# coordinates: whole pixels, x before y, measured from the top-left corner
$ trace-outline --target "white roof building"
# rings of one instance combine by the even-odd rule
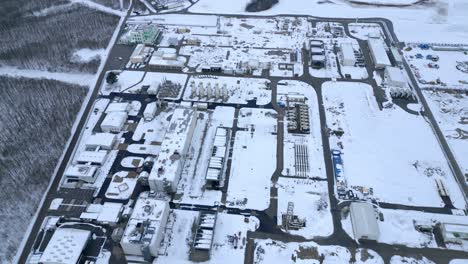
[[[115,134],[107,133],[97,133],[88,137],[86,143],[86,148],[89,149],[94,149],[98,147],[102,149],[108,150],[112,149],[112,148],[116,141],[116,136]]]
[[[347,42],[345,43],[341,43],[340,48],[340,54],[339,54],[341,62],[344,66],[354,66],[356,61],[354,50],[352,43]]]
[[[143,116],[146,121],[150,121],[154,118],[157,111],[157,103],[155,102],[151,102],[153,103],[148,103],[144,111]]]
[[[107,156],[107,152],[105,151],[81,151],[78,155],[76,159],[77,162],[85,163],[89,163],[101,165],[105,162]]]
[[[197,120],[196,115],[196,111],[192,109],[178,108],[174,112],[170,123],[166,131],[165,137],[162,142],[158,158],[153,167],[149,176],[149,183],[151,190],[161,192],[175,192],[177,187],[184,161],[184,157],[190,145],[193,133]]]
[[[376,69],[382,69],[386,67],[387,66],[391,66],[391,63],[387,54],[385,47],[386,44],[381,40],[379,39],[369,39],[368,42],[369,48],[371,52],[371,56],[373,60]]]
[[[87,165],[71,165],[66,168],[66,169],[63,175],[69,179],[77,180],[81,180],[90,183],[94,183],[96,179],[96,173],[98,169],[97,166]]]
[[[116,224],[119,220],[121,214],[123,210],[123,204],[110,202],[105,202],[103,205],[99,204],[89,204],[85,212],[83,212],[80,216],[81,219],[94,220],[100,223],[107,224]]]
[[[78,263],[82,253],[91,236],[91,232],[87,230],[76,229],[70,228],[58,228],[54,233],[52,237],[42,255],[39,262],[45,264],[73,264]]]
[[[385,67],[384,76],[385,83],[389,86],[403,88],[407,86],[407,81],[403,73],[400,68],[394,67]]]
[[[100,126],[102,131],[107,132],[120,132],[123,128],[128,117],[128,116],[127,112],[109,112],[105,117]]]
[[[130,57],[130,62],[136,64],[145,62],[144,61],[146,56],[145,53],[145,45],[143,44],[138,44],[133,52]]]
[[[377,240],[379,236],[379,228],[375,213],[372,204],[368,203],[356,202],[352,202],[350,205],[350,212],[352,225],[354,236],[354,238],[358,240],[361,239],[373,240]]]
[[[108,105],[105,111],[105,113],[116,112],[129,112],[131,108],[131,107],[130,103],[126,102],[113,102]]]
[[[146,196],[149,193],[143,193],[137,200],[124,232],[123,236],[120,243],[125,254],[130,255],[143,256],[148,257],[145,253],[154,256],[158,255],[159,246],[164,236],[164,232],[169,212],[169,205],[167,201],[154,199]]]

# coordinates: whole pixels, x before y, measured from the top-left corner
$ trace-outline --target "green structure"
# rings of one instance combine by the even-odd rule
[[[158,40],[161,32],[156,25],[150,24],[145,25],[132,25],[128,30],[121,38],[120,42],[123,44],[138,44],[155,45]]]

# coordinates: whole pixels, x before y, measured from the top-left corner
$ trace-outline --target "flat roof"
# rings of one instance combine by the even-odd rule
[[[111,102],[107,107],[105,111],[105,113],[116,112],[124,112],[128,111],[130,107],[130,103],[126,102]]]
[[[79,162],[84,162],[88,163],[89,162],[101,164],[105,162],[107,156],[107,152],[105,151],[81,151],[76,159]]]
[[[346,42],[345,43],[341,43],[340,48],[341,48],[341,52],[343,56],[344,60],[345,59],[355,60],[354,49],[352,43]]]
[[[153,167],[150,174],[149,179],[166,179],[171,182],[176,178],[176,174],[180,162],[180,158],[173,158],[173,154],[178,151],[179,155],[184,155],[184,148],[188,142],[192,140],[189,137],[190,128],[196,119],[195,114],[195,110],[183,108],[178,108],[174,110],[169,126],[168,126],[163,140],[161,144],[161,147],[158,158]],[[158,172],[159,168],[163,169],[162,173]]]
[[[111,148],[115,141],[116,137],[116,135],[111,133],[97,133],[88,137],[86,143],[87,146],[99,146],[104,147]]]
[[[391,81],[400,82],[406,82],[406,80],[400,68],[394,67],[390,67],[388,66],[384,68],[386,72]]]
[[[128,115],[126,112],[109,112],[105,117],[101,124],[101,127],[109,126],[114,127],[122,128],[125,123],[127,119]]]
[[[350,204],[351,220],[352,222],[354,235],[357,240],[364,237],[370,239],[376,240],[379,236],[379,227],[377,221],[372,204],[368,203],[360,202],[353,202]]]
[[[92,177],[95,173],[97,169],[97,166],[89,165],[69,165],[65,171],[65,176],[70,177]]]
[[[66,264],[77,263],[79,260],[82,252],[91,236],[91,232],[87,230],[76,229],[72,228],[58,228],[54,233],[45,250],[40,259],[40,263]]]
[[[391,65],[390,61],[384,46],[385,45],[387,45],[381,41],[383,40],[377,39],[369,39],[368,42],[369,47],[372,54],[372,56],[376,65]]]
[[[167,212],[169,205],[167,201],[148,197],[140,196],[137,200],[124,232],[124,234],[121,241],[124,243],[152,243],[160,229],[165,227],[161,227],[161,223],[166,221],[164,219],[168,215],[164,213]],[[142,229],[138,227],[144,222],[147,223],[149,228],[155,229],[151,237],[148,242],[148,240],[140,240],[143,235],[145,234],[141,234]]]

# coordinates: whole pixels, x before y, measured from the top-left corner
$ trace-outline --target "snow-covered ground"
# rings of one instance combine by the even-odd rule
[[[287,176],[299,176],[296,172],[295,156],[294,149],[295,145],[299,144],[307,146],[309,169],[307,177],[321,178],[325,179],[326,175],[324,161],[319,112],[317,95],[313,87],[304,82],[288,80],[286,81],[280,81],[277,86],[277,101],[286,104],[287,96],[303,96],[307,99],[305,103],[309,106],[310,130],[310,134],[294,134],[287,131],[287,117],[284,121],[284,146],[283,153],[284,162],[282,175]]]
[[[348,24],[349,30],[352,36],[360,39],[365,40],[369,39],[369,36],[384,36],[382,28],[379,24],[375,23],[350,23]]]
[[[390,261],[390,264],[435,264],[435,263],[428,259],[422,256],[417,258],[409,257],[404,257],[400,256],[396,255],[398,256],[393,256]]]
[[[262,12],[255,13],[255,15],[260,15],[299,14],[322,17],[345,17],[349,18],[382,17],[392,20],[395,32],[401,41],[431,41],[438,42],[442,39],[455,43],[464,42],[468,36],[468,27],[466,23],[468,4],[465,0],[444,1],[440,1],[428,6],[423,4],[412,7],[375,7],[364,5],[353,5],[343,1],[335,1],[325,2],[321,0],[289,0],[287,1],[280,1],[270,9]],[[245,11],[245,7],[249,0],[231,1],[228,2],[215,0],[201,0],[188,10],[192,12],[207,13],[236,14],[251,14]]]
[[[272,134],[276,125],[275,112],[271,110],[248,108],[241,108],[238,119],[238,127],[247,130],[238,130],[235,136],[229,184],[227,196],[227,202],[229,206],[236,207],[263,210],[268,207],[270,199],[270,192],[271,178],[276,166],[276,135]]]
[[[104,95],[108,95],[112,92],[120,93],[138,93],[142,90],[143,86],[147,86],[152,87],[148,89],[156,88],[165,81],[169,81],[180,84],[181,88],[178,94],[172,97],[166,99],[179,99],[182,95],[184,86],[186,82],[187,78],[186,74],[171,73],[157,72],[151,72],[137,71],[123,71],[117,75],[117,82],[111,85],[110,85],[105,82],[102,83],[101,92]]]
[[[292,263],[314,264],[325,263],[329,264],[338,263],[352,263],[369,264],[373,263],[378,264],[383,263],[382,258],[374,251],[366,249],[359,249],[356,255],[356,262],[351,262],[352,253],[348,249],[338,246],[321,246],[313,242],[297,243],[285,243],[268,239],[266,240],[255,240],[256,245],[254,259],[254,264],[271,263]]]
[[[426,213],[418,211],[400,210],[386,209],[378,208],[376,211],[376,215],[381,214],[383,221],[378,220],[379,231],[380,233],[378,240],[378,242],[397,245],[404,245],[409,247],[420,248],[426,247],[431,248],[437,248],[438,246],[432,233],[425,233],[418,231],[415,227],[416,225],[431,226],[435,229],[437,224],[445,223],[456,224],[468,224],[468,219],[463,215],[454,215],[442,214]],[[348,215],[346,218],[342,219],[343,228],[350,237],[354,237],[352,227],[350,216]],[[468,243],[460,244],[462,245],[447,243],[446,245],[449,249],[468,251]]]
[[[435,91],[423,90],[423,93],[441,129],[444,134],[455,157],[464,174],[468,175],[468,96],[463,93],[451,93],[440,91]]]
[[[281,177],[277,183],[278,191],[278,205],[277,224],[282,225],[282,215],[286,214],[289,202],[294,202],[294,215],[306,220],[306,226],[298,230],[288,230],[289,233],[302,236],[309,239],[318,236],[327,236],[333,234],[333,223],[330,208],[326,181],[317,181],[302,179],[290,179]]]
[[[464,62],[468,61],[468,54],[462,51],[443,51],[430,49],[424,50],[418,47],[418,44],[408,44],[406,48],[403,50],[405,58],[412,70],[421,87],[434,87],[468,89],[468,74],[457,69],[457,62]],[[435,62],[425,57],[428,56],[437,56],[440,58]],[[430,67],[429,65],[437,65],[439,68]],[[422,55],[422,58],[417,58],[417,56]],[[411,48],[411,51],[406,49]]]
[[[246,235],[247,231],[255,231],[259,224],[258,218],[252,217],[248,217],[248,222],[244,221],[244,216],[218,213],[214,234],[213,246],[210,260],[203,263],[222,263],[231,264],[243,263],[246,241]],[[170,235],[170,239],[167,234],[161,252],[163,255],[158,256],[157,263],[163,263],[186,264],[194,263],[189,260],[189,254],[193,239],[192,226],[199,212],[184,210],[173,210],[173,224],[171,229],[165,232]],[[236,234],[239,238],[239,243],[236,249],[228,240],[228,236],[233,236]]]
[[[371,88],[368,84],[341,82],[325,82],[323,86],[323,97],[326,110],[327,124],[332,131],[345,131],[341,138],[332,135],[330,141],[332,149],[340,149],[342,144],[344,167],[344,176],[349,186],[361,186],[373,188],[373,198],[384,202],[413,205],[421,205],[439,207],[444,206],[436,187],[435,179],[440,179],[444,184],[454,205],[458,208],[465,208],[465,203],[463,197],[439,145],[430,127],[422,117],[410,114],[398,107],[379,109]]]
[[[71,61],[78,62],[88,62],[93,60],[94,59],[99,59],[105,55],[107,50],[103,49],[94,49],[83,48],[85,49],[80,49],[75,51],[72,56]]]

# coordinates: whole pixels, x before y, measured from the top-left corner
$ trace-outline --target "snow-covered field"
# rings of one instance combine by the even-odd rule
[[[310,264],[329,263],[351,263],[352,254],[348,249],[338,246],[321,246],[313,242],[297,243],[285,243],[268,239],[266,240],[255,240],[256,245],[254,259],[254,264],[281,263],[306,263]],[[364,249],[360,249],[356,255],[356,263],[363,264],[365,263],[370,264],[372,263],[377,264],[383,263],[382,259],[375,251]],[[366,250],[366,257],[361,258],[362,254]]]
[[[417,258],[409,257],[404,257],[400,256],[396,255],[398,256],[393,256],[390,261],[390,264],[435,264],[435,263],[428,259],[422,256]]]
[[[248,217],[248,223],[244,222],[244,216],[219,213],[218,216],[214,233],[213,247],[211,253],[211,259],[207,263],[221,263],[232,264],[243,263],[244,259],[244,254],[246,242],[246,231],[255,231],[259,223],[258,219],[254,217]],[[192,230],[193,225],[198,213],[194,211],[178,210],[173,210],[174,220],[172,227],[172,233],[169,239],[166,235],[163,248],[163,255],[158,256],[157,263],[163,263],[186,264],[195,263],[188,260],[188,257],[193,237]],[[236,249],[228,240],[228,236],[233,236],[236,234],[239,238],[239,243]]]
[[[278,225],[282,225],[282,214],[286,214],[289,202],[294,202],[294,215],[306,220],[306,226],[299,230],[288,230],[289,233],[302,236],[309,239],[318,236],[330,236],[333,232],[333,224],[331,215],[326,181],[317,181],[302,179],[290,179],[281,177],[277,183],[278,189],[278,208],[277,221]]]
[[[468,95],[463,93],[449,93],[441,91],[435,91],[423,90],[423,93],[434,115],[450,146],[459,165],[464,173],[468,176]]]
[[[443,1],[439,1],[435,2],[431,5],[417,5],[413,7],[375,7],[363,5],[352,5],[344,1],[335,1],[325,2],[321,0],[289,0],[287,1],[280,1],[270,9],[262,12],[255,13],[255,15],[260,15],[299,14],[322,17],[346,17],[350,18],[381,17],[387,18],[393,21],[395,31],[400,41],[430,41],[439,42],[441,38],[452,43],[458,43],[466,41],[468,34],[466,20],[466,16],[468,8],[468,4],[465,0]],[[231,1],[228,2],[215,0],[201,0],[188,10],[192,12],[207,13],[236,14],[249,14],[244,9],[249,0]]]
[[[276,135],[272,134],[277,120],[273,117],[277,113],[271,110],[248,108],[242,108],[239,114],[238,121],[238,127],[246,129],[237,131],[234,143],[230,176],[227,198],[227,202],[229,206],[236,207],[263,210],[268,207],[270,199],[270,192],[271,178],[276,166]]]
[[[378,213],[382,215],[383,221],[378,220],[379,230],[380,234],[377,242],[396,245],[404,245],[409,247],[418,248],[428,247],[429,248],[437,248],[438,246],[433,234],[420,232],[414,227],[417,225],[430,226],[436,229],[436,225],[441,223],[460,224],[468,224],[468,219],[463,215],[454,215],[442,214],[426,213],[418,211],[401,210],[383,209],[378,207]],[[348,215],[347,217],[342,219],[343,228],[350,237],[354,237],[352,227],[350,216]],[[466,251],[468,248],[468,243],[462,244],[461,245],[448,243],[446,245],[449,249]]]
[[[410,114],[397,107],[379,110],[371,88],[368,84],[341,82],[328,82],[323,84],[323,94],[328,127],[334,131],[343,130],[345,134],[340,138],[334,136],[330,137],[331,148],[340,149],[339,144],[343,145],[344,176],[350,186],[364,186],[373,188],[374,198],[380,201],[392,203],[440,207],[444,206],[436,187],[435,179],[441,179],[445,186],[454,205],[459,208],[465,207],[462,194],[449,168],[448,164],[430,127],[422,117]]]

